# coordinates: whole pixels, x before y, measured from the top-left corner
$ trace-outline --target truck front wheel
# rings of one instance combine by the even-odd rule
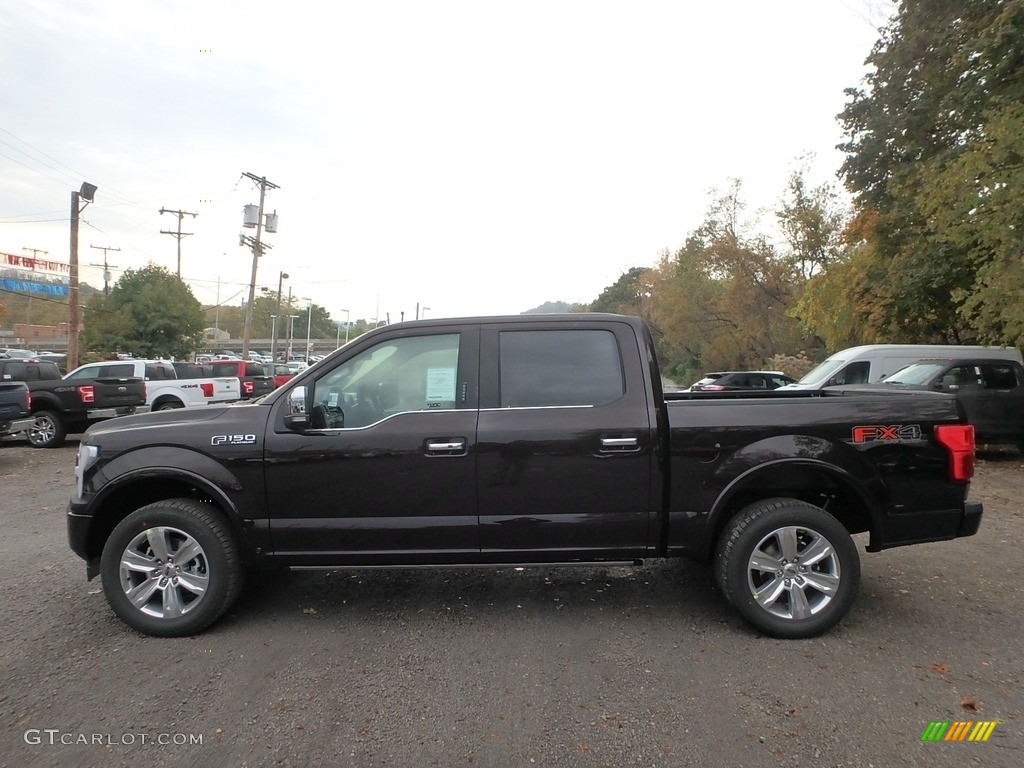
[[[805,638],[819,635],[838,623],[851,607],[859,587],[860,563],[854,542],[842,524],[823,509],[798,500],[781,498],[761,501],[744,508],[726,526],[719,540],[714,559],[714,572],[719,588],[745,619],[766,634],[781,638]]]
[[[35,448],[55,448],[64,444],[67,434],[67,426],[56,412],[48,410],[41,410],[33,414],[35,422],[28,430],[27,435],[29,443]]]
[[[218,513],[209,505],[190,499],[172,499],[147,505],[130,514],[115,527],[103,549],[100,569],[105,596],[113,611],[127,624],[137,630],[153,636],[173,637],[196,634],[218,619],[232,604],[240,592],[243,579],[242,563],[230,529]]]

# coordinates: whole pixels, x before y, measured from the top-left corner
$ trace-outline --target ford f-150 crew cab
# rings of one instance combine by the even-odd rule
[[[146,381],[147,396],[145,405],[153,411],[202,406],[231,402],[240,399],[240,385],[237,378],[207,376],[193,364],[155,360],[131,359],[99,362],[82,365],[66,375],[65,379],[70,381],[98,376],[139,377]]]
[[[743,617],[767,634],[805,638],[823,632],[843,618],[858,590],[860,567],[852,533],[869,532],[868,551],[971,535],[978,530],[983,508],[967,499],[974,458],[973,433],[951,395],[939,393],[663,393],[651,333],[640,319],[614,315],[576,314],[416,321],[388,326],[364,334],[262,399],[231,406],[147,414],[92,428],[81,441],[67,522],[70,547],[86,561],[88,579],[100,575],[108,604],[127,624],[148,634],[170,636],[197,633],[224,613],[240,592],[245,574],[254,568],[436,565],[617,563],[684,555],[711,560],[718,587]]]
[[[63,379],[55,362],[30,359],[0,360],[0,381],[24,381],[30,390],[33,425],[27,430],[28,440],[32,446],[40,448],[56,448],[63,444],[68,432],[83,432],[90,425],[102,420],[134,413],[136,407],[144,405],[146,398],[145,382],[139,378],[125,378],[113,376],[100,376],[67,381]]]

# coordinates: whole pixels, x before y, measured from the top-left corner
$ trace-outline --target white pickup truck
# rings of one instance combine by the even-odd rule
[[[189,369],[167,361],[133,359],[92,363],[80,366],[66,375],[64,379],[91,378],[99,376],[136,377],[145,379],[147,395],[146,404],[153,411],[221,404],[241,399],[240,384],[238,377],[191,376],[192,373],[202,373],[196,365]]]

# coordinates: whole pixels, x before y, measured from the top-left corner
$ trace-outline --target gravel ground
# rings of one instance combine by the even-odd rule
[[[59,450],[36,450],[14,440],[0,446],[0,504],[5,534],[0,542],[0,671],[0,766],[511,766],[942,766],[1019,766],[1024,764],[1024,636],[1022,564],[1024,461],[1017,453],[982,453],[972,494],[987,506],[980,533],[973,538],[862,555],[862,592],[844,623],[821,638],[783,642],[759,636],[723,604],[705,567],[687,562],[650,560],[644,567],[297,572],[252,583],[230,615],[199,637],[174,640],[147,638],[128,629],[108,610],[97,581],[85,582],[83,565],[67,547],[63,515],[72,489],[75,440]],[[932,720],[998,721],[985,743],[921,743],[922,732]]]

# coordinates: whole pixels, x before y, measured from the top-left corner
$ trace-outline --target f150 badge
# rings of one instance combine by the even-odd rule
[[[855,426],[852,430],[853,443],[858,444],[880,441],[885,442],[893,442],[916,441],[921,439],[922,433],[919,425],[872,425],[868,426]]]
[[[211,437],[211,445],[215,446],[222,445],[227,445],[231,446],[238,445],[248,445],[256,443],[256,434],[238,434],[236,435],[215,435]]]

